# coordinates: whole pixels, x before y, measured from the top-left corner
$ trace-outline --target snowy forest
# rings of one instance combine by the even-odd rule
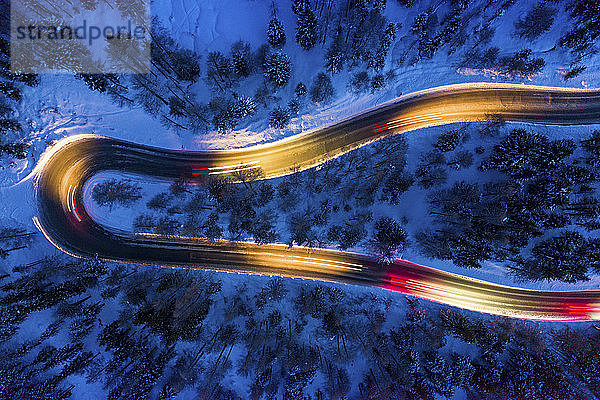
[[[53,141],[92,125],[91,133],[107,134],[122,129],[122,138],[192,150],[197,142],[213,148],[231,148],[283,138],[356,111],[351,104],[366,108],[418,89],[464,81],[492,81],[575,87],[599,87],[600,4],[595,0],[238,0],[240,7],[260,10],[260,37],[228,36],[217,45],[198,46],[174,31],[172,21],[160,14],[166,0],[153,2],[151,72],[143,74],[22,74],[10,72],[9,3],[0,1],[0,305],[0,399],[190,399],[215,400],[470,399],[600,399],[600,325],[519,320],[471,312],[379,289],[296,279],[138,265],[72,257],[52,247],[32,222],[37,203],[24,191],[8,192],[28,173]],[[491,115],[489,121],[449,125],[385,138],[313,168],[273,179],[259,180],[251,173],[212,179],[202,186],[183,180],[165,183],[112,174],[96,179],[90,191],[95,212],[122,229],[138,232],[348,250],[377,257],[383,265],[398,257],[505,285],[562,290],[598,289],[600,275],[600,126],[552,127],[509,122]],[[181,2],[214,11],[238,2]],[[60,114],[72,103],[87,100],[101,106]]]

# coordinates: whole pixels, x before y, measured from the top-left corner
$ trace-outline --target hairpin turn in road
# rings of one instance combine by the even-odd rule
[[[80,257],[97,257],[113,261],[295,277],[378,287],[466,309],[499,315],[531,319],[577,321],[600,319],[600,291],[537,291],[498,285],[399,260],[385,266],[368,256],[349,252],[271,244],[259,245],[252,243],[130,233],[102,226],[89,216],[83,197],[84,184],[97,173],[112,170],[164,179],[184,179],[202,184],[215,176],[236,174],[242,171],[254,171],[263,180],[310,168],[357,148],[385,137],[426,127],[452,123],[496,119],[547,124],[600,124],[600,90],[575,89],[507,84],[477,83],[445,86],[409,94],[336,123],[271,143],[233,150],[201,151],[196,152],[167,150],[94,135],[78,135],[65,138],[46,151],[34,171],[39,214],[37,224],[48,240],[64,252]]]

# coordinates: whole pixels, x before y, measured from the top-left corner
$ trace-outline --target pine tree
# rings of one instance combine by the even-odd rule
[[[569,205],[564,208],[565,212],[571,215],[588,219],[594,219],[600,217],[600,202],[596,197],[587,196]]]
[[[391,260],[392,256],[397,252],[402,252],[407,243],[407,235],[398,222],[388,217],[382,217],[375,222],[375,228],[373,241],[376,252],[385,260]]]
[[[310,89],[311,100],[316,103],[326,103],[330,101],[334,95],[334,89],[329,76],[322,72],[317,75]]]
[[[439,136],[434,146],[438,151],[442,152],[454,151],[459,144],[462,138],[461,129],[455,129],[457,130],[446,131]]]
[[[409,174],[401,170],[394,170],[386,180],[383,186],[381,200],[388,201],[392,204],[399,204],[401,195],[405,192],[411,187],[414,182],[414,178]]]
[[[272,200],[273,200],[275,192],[272,185],[266,182],[262,181],[258,189],[257,200],[257,204],[260,208],[264,206]]]
[[[227,101],[221,98],[214,98],[212,102],[213,112],[214,110],[213,124],[216,130],[220,132],[224,132],[228,130],[235,129],[240,119],[253,115],[257,111],[257,106],[253,98],[243,96],[239,96],[235,95],[233,101]]]
[[[551,28],[554,22],[554,17],[557,11],[553,8],[542,2],[529,11],[524,19],[519,19],[515,24],[516,33],[522,38],[532,41]]]
[[[588,154],[586,158],[586,163],[595,167],[600,167],[600,131],[594,130],[589,138],[581,141],[582,146]]]
[[[221,91],[232,87],[234,82],[233,79],[233,69],[230,60],[221,53],[216,51],[214,52],[210,52],[207,58],[207,79],[211,85]]]
[[[279,129],[283,129],[287,126],[290,121],[290,115],[287,109],[280,107],[276,107],[269,115],[269,125],[274,128]]]
[[[233,72],[237,75],[241,77],[248,77],[252,73],[252,69],[250,49],[250,45],[246,42],[242,41],[238,41],[232,45],[231,51],[232,63]]]
[[[186,49],[178,49],[169,53],[170,65],[179,80],[190,82],[196,82],[201,73],[200,62],[201,57],[193,51]]]
[[[76,77],[82,79],[88,87],[93,90],[97,91],[101,93],[105,92],[110,83],[108,78],[106,74],[76,74]]]
[[[295,95],[298,97],[304,96],[307,92],[307,89],[305,85],[301,82],[299,82],[296,87],[295,90]]]
[[[257,216],[253,227],[251,232],[253,236],[256,243],[259,244],[273,243],[277,240],[278,236],[274,222],[275,220],[275,214],[269,211],[261,211]]]
[[[533,177],[540,171],[544,171],[561,164],[564,159],[574,152],[575,144],[571,141],[550,141],[546,136],[536,133],[531,133],[521,128],[512,130],[499,144],[495,146],[493,151],[489,158],[482,163],[481,169],[496,169],[506,173],[516,179],[528,179]]]
[[[291,62],[287,54],[281,52],[277,52],[268,55],[265,64],[265,78],[276,87],[284,86],[289,81],[291,73]]]
[[[397,26],[391,23],[386,26],[381,41],[374,55],[369,59],[368,63],[368,67],[373,69],[376,71],[381,71],[385,66],[385,62],[387,55],[396,36]]]
[[[441,185],[447,181],[448,175],[446,169],[442,167],[436,166],[427,166],[423,165],[418,167],[415,173],[418,182],[423,188],[428,189],[436,185]]]
[[[334,74],[342,71],[344,66],[345,58],[346,58],[343,49],[343,37],[339,33],[334,39],[326,53],[325,60],[326,61],[325,66],[326,70]]]
[[[293,99],[288,102],[288,108],[291,116],[293,116],[297,115],[300,109],[300,101],[297,99]]]
[[[305,11],[305,10],[310,8],[310,1],[308,0],[293,0],[292,3],[292,10],[294,14],[298,15]]]
[[[296,40],[299,45],[305,50],[309,50],[313,48],[317,41],[317,21],[315,16],[312,10],[307,6],[298,16],[296,34]]]
[[[101,206],[109,205],[111,209],[115,202],[125,207],[129,207],[142,197],[141,192],[141,187],[138,185],[124,180],[118,181],[115,179],[111,179],[94,186],[92,192],[93,199]]]
[[[286,42],[286,38],[285,31],[282,24],[281,20],[274,16],[270,20],[267,32],[268,42],[272,47],[276,48],[280,48],[284,46]]]
[[[146,205],[149,209],[156,210],[162,210],[166,209],[169,205],[171,198],[170,194],[166,192],[163,192],[158,194],[148,201]]]
[[[579,60],[596,52],[594,45],[596,41],[600,36],[600,9],[597,2],[592,0],[575,0],[568,3],[566,8],[572,20],[571,25],[572,27],[559,41],[560,46],[568,47],[577,58]]]
[[[230,112],[235,118],[239,119],[256,114],[257,106],[253,98],[245,96],[236,96],[234,101],[230,107]]]
[[[218,225],[219,219],[219,214],[216,212],[212,212],[208,217],[205,224],[204,231],[204,236],[211,240],[220,239],[223,235],[223,230],[219,224]]]
[[[306,218],[306,213],[299,213],[292,216],[289,223],[290,240],[289,241],[290,246],[294,244],[294,243],[300,246],[306,246],[311,247],[317,244],[317,235],[313,228],[310,218]]]
[[[325,67],[328,72],[335,74],[340,72],[343,70],[344,62],[344,54],[340,51],[336,50],[332,51],[330,50],[326,56],[326,62]]]
[[[447,164],[452,168],[459,169],[463,169],[470,168],[473,164],[473,154],[469,151],[461,151],[456,154],[454,159]]]
[[[5,82],[0,81],[0,93],[4,94],[7,97],[17,102],[19,102],[22,98],[22,94],[20,89],[12,82],[8,81],[3,81]]]
[[[371,85],[371,90],[373,93],[384,88],[385,86],[385,81],[386,83],[385,76],[382,74],[378,73],[373,76],[371,80],[370,87]]]
[[[583,65],[578,65],[580,66],[572,66],[570,70],[566,72],[564,76],[564,80],[568,80],[577,77],[579,74],[587,69],[587,66]]]
[[[15,119],[6,119],[2,118],[4,119],[0,119],[0,133],[2,134],[6,134],[7,132],[14,131],[20,131],[22,128],[21,124]]]
[[[596,263],[590,263],[592,256],[591,248],[584,237],[580,233],[573,231],[565,231],[560,236],[556,236],[538,243],[531,251],[532,257],[527,259],[521,260],[515,270],[518,275],[528,279],[537,281],[540,280],[559,279],[566,282],[575,282],[583,280],[588,280],[587,272],[589,267],[599,265]]]
[[[186,112],[186,103],[180,98],[176,96],[172,96],[168,98],[169,114],[175,117],[181,117],[185,116]]]
[[[187,104],[185,108],[186,110],[186,119],[187,125],[191,131],[195,133],[199,132],[203,132],[207,131],[210,125],[209,118],[209,107],[205,104],[204,104],[195,101],[191,104]]]
[[[176,235],[182,225],[175,219],[165,216],[159,219],[155,225],[154,230],[156,234],[165,235]]]
[[[540,73],[545,66],[545,62],[543,58],[537,58],[531,59],[532,49],[526,49],[517,52],[511,57],[503,57],[499,60],[501,72],[511,77],[521,77],[526,78],[534,75]]]
[[[369,88],[369,81],[370,83],[369,77],[366,71],[360,71],[362,72],[355,73],[352,78],[350,85],[353,91],[358,94],[366,92]]]

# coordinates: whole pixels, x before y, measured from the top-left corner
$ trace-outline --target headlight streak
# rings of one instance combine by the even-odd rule
[[[386,124],[373,127],[373,132],[377,133],[388,130],[396,129],[401,127],[424,122],[443,121],[446,116],[437,112],[432,114],[420,115],[411,117],[401,118],[387,122]]]
[[[201,175],[205,174],[210,175],[231,173],[241,171],[260,168],[260,164],[259,161],[251,161],[253,162],[243,163],[235,165],[220,166],[212,167],[192,168],[191,175]]]

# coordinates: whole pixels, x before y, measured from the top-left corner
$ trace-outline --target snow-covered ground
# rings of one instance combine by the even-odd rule
[[[17,116],[27,128],[27,139],[32,143],[31,154],[27,159],[8,162],[6,158],[0,159],[0,226],[20,226],[30,231],[37,231],[31,219],[38,214],[32,179],[26,179],[43,152],[56,140],[79,133],[93,133],[150,145],[176,149],[228,149],[273,141],[344,118],[403,94],[444,84],[486,81],[516,81],[490,72],[457,68],[457,56],[448,56],[443,48],[430,60],[422,61],[412,66],[397,64],[403,50],[402,41],[410,40],[409,28],[417,12],[415,8],[409,10],[390,0],[384,13],[391,21],[402,24],[396,45],[392,49],[387,65],[395,71],[395,78],[386,88],[373,94],[355,95],[346,90],[350,75],[347,71],[333,76],[336,99],[327,105],[306,104],[285,130],[268,128],[265,109],[244,123],[238,130],[224,134],[215,132],[199,135],[185,134],[164,126],[160,121],[144,112],[141,107],[118,107],[108,96],[89,90],[83,82],[68,75],[42,75],[39,87],[25,88],[23,101]],[[152,11],[180,45],[205,56],[208,51],[217,50],[228,51],[232,43],[241,39],[249,42],[254,49],[264,43],[266,27],[272,11],[272,0],[155,0],[152,5]],[[523,7],[513,7],[495,22],[496,34],[491,42],[507,54],[525,48],[532,48],[535,56],[543,56],[547,64],[543,72],[529,81],[521,80],[517,82],[570,87],[600,87],[599,56],[592,56],[587,62],[588,69],[572,81],[564,81],[563,74],[570,66],[562,50],[547,51],[568,28],[566,13],[561,9],[551,30],[532,44],[512,36],[514,21],[528,10]],[[323,47],[318,47],[308,52],[301,51],[294,40],[295,17],[290,10],[291,1],[276,1],[277,14],[286,27],[287,41],[284,49],[291,57],[293,66],[291,83],[279,91],[283,104],[291,98],[296,82],[310,83],[316,73],[323,70]],[[515,282],[502,265],[487,263],[480,270],[468,270],[443,261],[427,259],[411,247],[402,256],[414,262],[477,278],[514,286],[554,290],[579,289],[597,289],[600,284],[600,275],[579,284]],[[11,273],[11,267],[61,253],[38,234],[30,250],[15,251],[5,260],[0,260],[0,274]],[[404,194],[402,207],[392,207],[399,217],[407,216],[410,231],[425,223],[427,214],[421,190],[411,190]],[[344,287],[344,291],[354,298],[377,296],[379,307],[388,299],[395,299],[390,311],[386,310],[389,324],[402,319],[406,308],[404,299],[379,289]],[[130,228],[132,219],[142,210],[107,209],[88,202],[90,214],[106,225]],[[408,165],[415,165],[424,149],[428,148],[443,128],[431,128],[406,135],[409,146]],[[224,283],[223,293],[232,293],[238,285],[246,284],[253,295],[266,284],[268,278],[228,274],[217,274]],[[536,126],[535,129],[551,137],[567,137],[578,140],[589,135],[593,127],[552,127]],[[44,329],[50,318],[49,312],[37,312],[28,318],[21,328],[20,336],[29,337]],[[76,386],[74,398],[81,399],[106,397],[99,383],[87,384],[70,377]],[[235,388],[241,398],[247,398],[249,383],[230,371],[222,382]],[[167,189],[166,183],[146,182],[143,187],[145,198],[138,206],[144,208],[145,200],[154,194]],[[106,306],[100,317],[107,322],[117,317],[115,311]],[[364,370],[350,367],[351,381],[361,381]],[[218,314],[228,306],[221,300],[210,313]],[[179,394],[178,399],[187,399],[194,396],[190,389]],[[316,390],[325,378],[317,376],[311,387]],[[103,174],[89,182],[88,188],[108,176]],[[236,347],[231,357],[234,362],[242,356]],[[57,336],[53,340],[66,342],[67,337]],[[209,93],[197,93],[201,98],[208,99]],[[463,398],[465,393],[457,393],[456,399]],[[555,324],[542,324],[550,330]],[[355,360],[356,365],[367,361]],[[508,128],[519,125],[509,123]]]

